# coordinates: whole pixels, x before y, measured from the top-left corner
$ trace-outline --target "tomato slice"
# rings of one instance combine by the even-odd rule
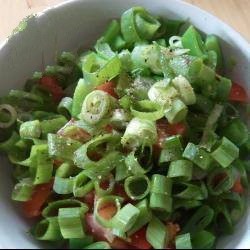
[[[107,190],[109,188],[110,184],[110,179],[102,179],[99,184],[100,186],[103,190]]]
[[[101,226],[95,219],[93,214],[91,213],[87,213],[85,217],[86,227],[87,232],[94,237],[95,240],[98,241],[109,240],[107,241],[111,242],[113,241],[115,237],[112,232],[112,230]]]
[[[119,183],[116,183],[114,189],[113,194],[121,197],[124,198],[124,202],[133,202],[128,196],[125,191],[123,184]]]
[[[96,191],[92,190],[83,197],[77,199],[87,204],[90,210],[93,209],[95,200],[95,192]]]
[[[105,205],[104,205],[100,208],[98,212],[99,212],[99,215],[103,218],[107,220],[110,220],[115,215],[117,211],[117,207],[114,205],[116,204],[114,204],[110,202],[111,203],[105,203]]]
[[[151,249],[152,247],[148,241],[146,239],[146,227],[144,227],[142,228],[136,232],[130,237],[131,239],[131,240],[130,244],[135,247],[139,249]]]
[[[56,168],[60,167],[60,166],[63,162],[63,161],[56,159],[54,159],[53,162],[53,166]]]
[[[113,82],[109,81],[110,82],[107,82],[103,84],[96,87],[97,90],[101,90],[118,99],[118,95],[116,93],[114,89],[115,88],[115,84]]]
[[[88,142],[86,141],[90,140],[91,136],[90,134],[81,128],[76,128],[70,132],[68,132],[65,136],[65,137],[82,142]]]
[[[86,229],[89,234],[93,236],[96,241],[108,241],[110,245],[113,249],[129,249],[131,248],[129,244],[123,240],[118,238],[114,236],[111,229],[103,227],[96,221],[93,214],[91,213],[87,213],[85,217],[86,225]]]
[[[116,237],[110,245],[112,248],[113,249],[135,249],[133,248],[125,241],[117,237]]]
[[[112,133],[113,129],[113,127],[112,126],[108,124],[104,129],[107,133]]]
[[[241,183],[241,178],[239,178],[241,177],[237,178],[231,190],[233,192],[241,194],[244,193],[244,189]]]
[[[23,203],[23,210],[24,214],[27,218],[31,218],[39,216],[41,213],[41,209],[44,204],[48,199],[52,191],[53,185],[53,181],[50,182],[45,184],[41,184],[36,186],[31,199],[28,201]]]
[[[230,101],[234,101],[246,103],[249,102],[248,96],[246,90],[240,85],[236,83],[233,83],[230,91],[229,98]]]
[[[155,148],[161,149],[162,147],[162,143],[166,137],[173,135],[177,135],[177,134],[181,135],[185,135],[187,128],[185,124],[183,123],[170,124],[164,119],[160,119],[162,120],[157,121],[156,128],[157,126],[158,140],[155,146],[157,147]]]
[[[91,139],[91,135],[83,129],[76,126],[76,122],[73,118],[65,124],[57,133],[57,134],[66,138],[68,138],[79,141],[83,143],[84,143],[90,140]]]
[[[43,76],[40,80],[40,84],[42,87],[44,89],[50,93],[51,94],[54,101],[55,102],[57,103],[62,99],[64,95],[62,87],[59,84],[56,78],[55,77],[47,76]]]
[[[177,235],[180,231],[180,227],[179,224],[171,222],[168,222],[167,224],[167,228],[169,236],[169,241],[172,243],[174,243],[175,239]]]
[[[92,152],[87,152],[88,157],[92,160],[95,161],[100,161],[98,160],[102,159],[102,154],[98,153],[100,152],[90,151]]]
[[[170,125],[169,123],[168,129],[169,130],[167,130],[170,135],[177,135],[177,134],[181,135],[185,135],[186,131],[186,129],[187,129],[185,124],[183,123],[176,123],[178,124],[174,124]]]

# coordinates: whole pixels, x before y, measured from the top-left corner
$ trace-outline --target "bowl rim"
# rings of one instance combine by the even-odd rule
[[[250,40],[248,43],[248,40],[244,37],[234,28],[224,21],[210,12],[206,10],[205,10],[198,6],[185,1],[186,0],[167,0],[170,1],[175,2],[179,4],[190,7],[188,8],[193,8],[195,12],[199,12],[204,14],[213,19],[217,22],[223,27],[227,30],[232,33],[231,36],[236,36],[237,39],[242,46],[243,47],[247,48],[247,51],[248,49],[250,54]],[[36,19],[45,14],[51,10],[59,8],[65,6],[74,2],[78,2],[79,0],[64,0],[66,1],[50,6],[46,7],[44,10],[36,12],[37,13],[32,14],[21,19],[21,20],[17,26],[18,27],[21,22],[25,20],[28,26],[32,18]],[[6,38],[2,41],[0,41],[0,54],[2,49],[6,46],[10,39],[15,36],[22,31],[18,31],[17,33],[13,34],[11,34]],[[83,2],[89,1],[87,0],[81,0]],[[116,1],[122,1],[120,0],[113,0]],[[101,1],[106,1],[104,0],[98,0]],[[249,58],[250,60],[250,56],[249,54]]]

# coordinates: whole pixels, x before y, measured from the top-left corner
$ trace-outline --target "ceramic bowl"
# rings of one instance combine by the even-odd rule
[[[228,76],[250,89],[250,45],[237,32],[221,21],[212,15],[198,8],[184,2],[176,0],[77,0],[73,1],[66,1],[62,4],[48,9],[34,16],[28,18],[23,24],[23,30],[13,35],[0,45],[0,95],[4,95],[11,89],[22,88],[25,81],[35,71],[43,70],[46,65],[53,63],[56,55],[63,51],[71,51],[75,50],[81,46],[88,48],[100,35],[111,18],[118,18],[127,9],[133,6],[139,5],[143,6],[153,13],[165,17],[175,19],[189,19],[197,28],[206,33],[213,33],[219,36],[221,40],[226,63],[229,65],[233,57],[237,62],[233,71],[228,72]],[[18,204],[11,201],[11,191],[13,186],[11,176],[12,167],[5,158],[1,156],[0,161],[0,248],[19,248],[26,249],[43,247],[27,233],[32,222],[28,221],[22,217]],[[233,235],[221,238],[217,246],[220,248],[246,248],[250,246],[250,229],[249,210],[243,219],[239,222]]]

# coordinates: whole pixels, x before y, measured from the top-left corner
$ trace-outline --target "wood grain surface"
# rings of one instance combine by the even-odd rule
[[[217,16],[221,19],[227,23],[240,33],[250,42],[250,0],[185,0],[185,1],[198,6],[204,9]],[[0,41],[6,38],[24,17],[33,13],[38,12],[48,7],[66,1],[64,0],[0,0]]]

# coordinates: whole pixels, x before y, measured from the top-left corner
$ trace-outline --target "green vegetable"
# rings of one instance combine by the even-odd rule
[[[103,91],[97,90],[95,90],[86,96],[82,105],[82,109],[80,114],[80,118],[90,124],[93,125],[101,121],[106,118],[111,111],[112,107],[112,102],[114,102],[108,94]]]
[[[120,72],[121,68],[121,62],[117,55],[115,56],[109,60],[101,59],[98,55],[94,53],[91,53],[84,57],[82,64],[82,67],[84,78],[86,82],[95,86],[97,86],[105,82],[106,81],[110,80],[117,76]]]
[[[178,91],[172,86],[170,84],[169,80],[163,80],[158,82],[157,82],[149,89],[148,94],[149,99],[153,102],[157,103],[157,104],[165,107],[168,108],[172,105],[173,100],[178,96]]]
[[[199,232],[198,232],[193,235],[192,236],[192,240],[191,238],[192,245],[194,249],[212,249],[214,245],[216,237],[211,233],[208,231],[203,230]]]
[[[37,120],[33,120],[35,121],[28,121],[21,124],[20,129],[20,137],[24,139],[26,139],[39,138],[41,134],[41,126],[39,121]]]
[[[139,200],[144,198],[149,193],[150,189],[150,182],[147,176],[143,175],[138,175],[134,176],[131,176],[126,179],[125,180],[124,184],[125,190],[127,194],[131,199],[135,200]]]
[[[223,61],[222,54],[218,38],[214,35],[208,35],[206,38],[205,42],[205,46],[208,51],[214,51],[216,54],[216,65],[218,70],[221,70],[223,65]]]
[[[181,141],[181,136],[179,135],[174,135],[176,136],[171,136],[166,138],[163,142],[163,148],[160,155],[159,162],[160,164],[164,163],[169,162],[180,159],[182,155],[183,149]]]
[[[238,118],[235,118],[237,119],[233,119],[224,129],[223,127],[223,135],[234,143],[238,146],[240,146],[247,142],[248,136],[248,129],[244,122],[242,121]]]
[[[164,176],[162,175],[156,174],[152,176],[152,180],[150,194],[150,201],[149,205],[151,209],[162,211],[171,212],[172,210],[172,200],[171,196],[172,188],[172,183],[171,179]]]
[[[138,217],[140,212],[140,210],[131,204],[129,202],[128,204],[121,208],[121,210],[117,212],[117,213],[113,218],[113,227],[123,232],[127,232],[128,230],[132,228]]]
[[[134,107],[131,107],[131,111],[132,115],[139,118],[144,119],[152,120],[153,121],[158,120],[164,116],[164,111],[160,105],[156,103],[146,100],[142,100],[135,104]]]
[[[190,49],[190,55],[194,56],[203,57],[204,57],[205,51],[205,46],[200,35],[196,29],[192,26],[190,26],[183,35],[182,38],[182,43],[184,48]]]
[[[19,183],[18,182],[15,186],[12,192],[12,200],[21,201],[26,201],[30,200],[31,197],[34,189],[34,186],[31,179],[29,178],[24,178],[26,179],[22,179]]]
[[[77,118],[81,111],[83,102],[85,98],[94,88],[94,86],[93,85],[86,82],[82,79],[81,78],[78,82],[76,87],[75,90],[73,98],[72,107],[72,116]]]
[[[51,159],[49,159],[48,149],[48,145],[44,144],[39,144],[41,145],[33,145],[32,149],[34,153],[33,155],[31,150],[31,155],[32,155],[30,159],[31,160],[30,165],[30,171],[32,178],[33,176],[34,183],[35,185],[49,182],[52,176],[53,166]]]
[[[108,228],[112,228],[113,227],[117,224],[115,221],[115,216],[114,216],[110,219],[103,218],[99,212],[103,206],[104,208],[106,204],[113,204],[116,209],[115,215],[119,212],[121,208],[121,204],[123,200],[122,198],[118,196],[107,195],[98,199],[96,202],[94,210],[94,216],[98,223],[103,226]]]
[[[43,137],[47,138],[48,133],[57,133],[59,129],[63,127],[67,122],[67,119],[63,116],[59,116],[49,120],[45,120],[41,121],[41,128]]]
[[[178,160],[176,161],[172,161],[169,167],[168,173],[168,177],[170,178],[174,178],[180,180],[188,181],[191,180],[192,176],[192,162],[185,160]]]
[[[35,227],[32,233],[33,233],[34,237],[39,240],[52,241],[57,241],[62,240],[62,236],[58,222],[58,218],[57,217],[53,217],[51,218],[47,218],[40,221]]]
[[[136,148],[142,145],[145,146],[149,146],[156,142],[157,133],[156,130],[155,122],[143,119],[135,118],[133,118],[129,123],[123,136],[121,140],[122,145],[131,148]]]
[[[94,189],[94,185],[93,181],[89,179],[87,175],[85,175],[84,171],[83,171],[78,174],[78,175],[74,177],[73,189],[73,193],[75,197],[83,197],[92,190]]]
[[[231,189],[234,183],[234,180],[232,168],[222,169],[224,168],[217,168],[219,169],[215,169],[208,175],[207,182],[208,190],[210,193],[214,195],[218,195],[228,191]]]
[[[136,206],[139,210],[139,214],[132,228],[128,231],[128,235],[131,235],[137,231],[145,225],[150,222],[152,217],[152,213],[148,205],[148,202],[146,198],[136,204]]]
[[[189,233],[186,234],[178,235],[175,240],[176,249],[192,249],[191,238]]]
[[[48,204],[43,210],[42,212],[42,216],[46,218],[50,218],[53,217],[58,216],[60,207],[61,208],[82,208],[79,210],[84,213],[88,211],[88,209],[87,205],[83,203],[78,200],[70,199],[60,199],[62,200],[53,201]]]
[[[106,242],[104,241],[99,241],[101,242],[96,242],[89,245],[83,248],[86,249],[111,249],[110,245]]]
[[[170,124],[174,124],[182,121],[186,118],[188,111],[187,107],[186,106],[181,100],[177,99],[176,99],[172,102],[171,107],[167,108],[164,112],[164,114]]]
[[[223,106],[216,104],[208,117],[203,133],[201,140],[200,145],[210,151],[212,146],[213,146],[214,142],[211,143],[211,136],[213,136],[213,132],[214,132],[216,128],[216,124],[223,110]]]
[[[164,249],[168,239],[168,235],[167,233],[166,226],[156,217],[152,217],[152,219],[149,224],[147,228],[146,234],[146,238],[149,243],[156,249]]]
[[[49,154],[50,156],[58,159],[71,160],[73,159],[73,155],[75,151],[79,148],[81,144],[79,142],[69,138],[65,138],[58,135],[52,134],[48,134],[48,148]]]
[[[92,243],[93,243],[93,237],[91,236],[85,236],[84,238],[80,239],[69,239],[69,248],[72,249],[77,249],[87,246]]]
[[[58,113],[63,115],[68,118],[71,116],[72,108],[73,101],[72,98],[68,97],[64,97],[60,102],[57,108]]]
[[[220,143],[216,149],[211,153],[211,155],[221,166],[225,168],[229,166],[239,155],[239,151],[238,147],[225,137],[223,137]]]
[[[175,197],[188,200],[203,200],[207,198],[208,197],[208,193],[205,185],[202,182],[200,186],[185,182],[182,183],[180,183],[176,186],[179,186],[180,190],[180,192],[177,188],[178,191],[175,193],[174,194]]]
[[[114,189],[115,181],[113,175],[109,175],[109,176],[105,178],[101,178],[100,180],[96,180],[94,183],[95,190],[97,195],[101,197],[101,196],[105,196],[106,195],[112,193],[113,189]],[[108,187],[104,189],[101,186],[101,184],[103,180],[106,181],[108,181]]]
[[[104,135],[100,135],[94,138],[88,142],[84,144],[76,150],[74,152],[74,163],[80,168],[84,168],[86,169],[93,165],[97,164],[98,161],[92,160],[89,156],[90,152],[96,151],[99,148],[106,144],[111,146],[110,150],[111,149],[116,145],[117,145],[120,139],[119,135],[106,134]],[[110,151],[107,147],[106,153],[110,153]],[[103,149],[100,153],[104,154]],[[112,154],[116,152],[111,152]]]
[[[160,63],[158,49],[156,45],[152,44],[150,45],[139,45],[135,47],[134,48],[131,54],[131,59],[133,64],[133,68],[137,70],[139,69],[141,70],[145,70],[145,71],[149,69],[154,73],[157,74],[161,74],[162,71]]]
[[[60,208],[59,210],[58,217],[58,221],[61,233],[64,239],[81,238],[86,235],[85,234],[82,222],[83,212],[84,211],[80,208]]]
[[[193,215],[188,221],[185,225],[182,230],[182,232],[186,233],[187,232],[192,232],[190,233],[198,232],[201,230],[205,229],[212,221],[214,215],[214,211],[208,206],[204,205],[196,210],[196,211]]]
[[[54,189],[55,193],[60,194],[69,194],[73,192],[73,187],[74,179],[69,177],[70,178],[64,178],[56,176],[54,182],[53,191]]]
[[[144,8],[140,7],[134,7],[124,12],[121,17],[121,31],[124,38],[127,43],[132,45],[133,43],[141,41],[141,40],[150,39],[152,38],[160,26],[160,25],[159,21],[149,14]]]
[[[209,153],[208,153],[203,149],[197,146],[192,143],[188,143],[182,155],[185,158],[191,161],[202,169],[206,170],[210,168],[212,163],[212,159]]]
[[[181,76],[176,77],[172,80],[174,87],[178,90],[183,101],[186,105],[191,105],[195,103],[196,101],[196,97],[193,89],[188,80],[184,77],[180,75]]]

